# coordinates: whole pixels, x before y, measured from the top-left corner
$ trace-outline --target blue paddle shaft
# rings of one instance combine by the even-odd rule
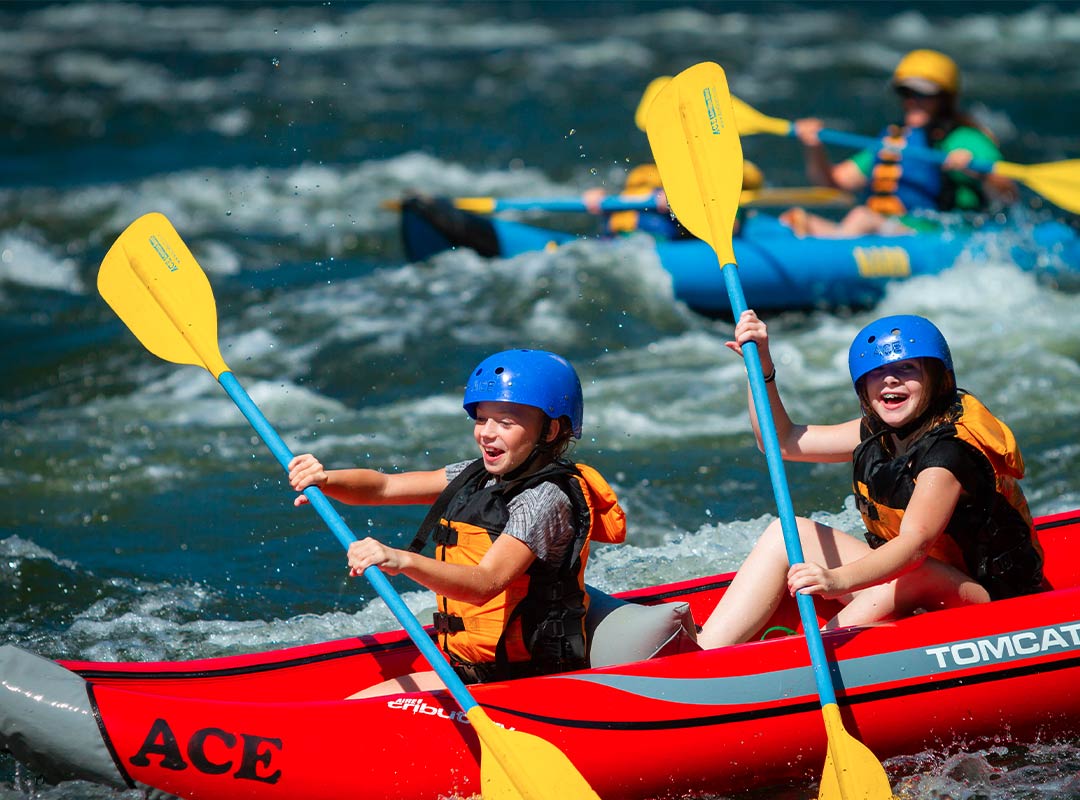
[[[379,568],[370,565],[363,573],[441,679],[465,713],[478,704],[468,691],[423,627]],[[294,455],[231,372],[225,371],[218,378],[219,382],[282,466],[287,470]],[[335,508],[318,487],[311,486],[304,490],[304,494],[340,542],[346,548],[357,539]]]
[[[873,148],[890,147],[881,139],[862,135],[827,129],[819,131],[819,138],[822,142],[856,148]],[[930,161],[940,164],[944,163],[947,154],[937,150],[915,146],[904,146],[896,148],[889,148],[921,160]],[[972,161],[966,168],[973,171],[986,174],[993,172],[994,163],[986,161]],[[795,137],[794,126],[789,130],[789,136]]]
[[[495,199],[494,211],[515,210],[542,210],[554,212],[585,212],[590,210],[580,198],[553,198],[544,198]],[[607,197],[600,201],[599,207],[602,212],[609,212],[631,210],[655,210],[657,205],[655,195],[633,198]]]
[[[773,490],[783,533],[789,564],[803,563],[804,557],[783,463],[783,458],[756,342],[747,342],[742,348]],[[796,598],[809,650],[820,701],[823,706],[836,703],[834,692],[812,596],[798,591]],[[736,264],[722,265],[722,272],[735,321],[748,309]]]

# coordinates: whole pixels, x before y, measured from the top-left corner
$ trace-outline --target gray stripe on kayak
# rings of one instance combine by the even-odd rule
[[[1028,660],[1046,654],[1069,652],[1080,653],[1080,624],[1079,620],[1049,626],[1028,628],[992,636],[957,640],[941,644],[843,660],[830,664],[836,689],[849,691],[877,687],[891,682],[945,677],[977,666],[1002,665]],[[756,704],[817,695],[813,674],[807,666],[754,674],[709,678],[672,678],[603,673],[551,676],[547,679],[585,681],[622,691],[644,698],[684,704],[717,706]]]
[[[18,760],[51,781],[79,779],[102,783],[120,789],[131,788],[116,766],[99,730],[96,718],[89,701],[86,683],[81,677],[52,661],[11,645],[2,645],[0,649],[0,749],[7,749]]]

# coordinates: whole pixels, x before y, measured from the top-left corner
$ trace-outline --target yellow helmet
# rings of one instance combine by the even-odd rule
[[[662,183],[659,171],[655,164],[648,163],[636,166],[626,176],[623,192],[629,194],[650,192],[662,188]]]
[[[955,94],[959,92],[960,78],[958,66],[951,58],[940,52],[927,49],[918,49],[905,55],[894,70],[892,81],[894,88],[905,87],[922,93],[929,94],[944,92]]]
[[[742,190],[756,190],[762,188],[764,181],[764,177],[760,168],[750,160],[743,160],[743,173]]]

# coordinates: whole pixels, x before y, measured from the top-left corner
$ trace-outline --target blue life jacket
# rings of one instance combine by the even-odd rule
[[[886,145],[879,150],[869,177],[870,193],[866,201],[867,207],[889,216],[899,216],[917,209],[939,209],[945,180],[940,164],[922,158],[903,158],[903,150],[894,148],[907,146],[929,149],[931,145],[924,128],[908,129],[899,129],[895,126],[889,126],[880,134]]]

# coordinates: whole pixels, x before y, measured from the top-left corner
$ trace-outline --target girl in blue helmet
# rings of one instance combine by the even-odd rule
[[[865,541],[805,517],[796,520],[806,562],[789,566],[779,520],[769,525],[698,636],[702,647],[718,647],[748,640],[774,612],[785,590],[838,599],[844,606],[825,628],[864,624],[913,613],[1038,592],[1042,581],[1042,554],[1035,539],[1032,520],[1019,483],[1025,468],[1012,432],[973,396],[957,389],[950,350],[941,332],[927,319],[910,315],[887,316],[866,326],[855,338],[849,352],[850,374],[863,411],[859,417],[836,425],[805,425],[792,422],[777,390],[766,325],[751,310],[742,314],[729,347],[740,355],[746,342],[757,343],[784,460],[854,463],[853,491],[866,528]],[[751,424],[762,447],[758,423],[751,401]]]
[[[588,605],[583,579],[590,539],[620,542],[625,535],[625,519],[610,488],[594,470],[563,458],[572,438],[581,438],[583,403],[580,380],[568,360],[549,352],[522,349],[499,352],[479,363],[468,379],[462,406],[471,418],[479,457],[434,470],[388,474],[370,469],[327,470],[311,453],[298,456],[290,463],[290,483],[297,492],[316,485],[331,498],[350,504],[433,504],[409,548],[392,548],[371,537],[354,543],[348,549],[348,568],[354,577],[373,564],[389,575],[403,574],[437,593],[437,611],[433,617],[438,644],[465,683],[472,683],[571,670],[587,666],[584,620]],[[391,679],[356,693],[355,698],[441,687],[442,683],[433,671]],[[436,545],[434,558],[419,554],[429,539]],[[298,507],[308,501],[301,493],[294,502]]]

